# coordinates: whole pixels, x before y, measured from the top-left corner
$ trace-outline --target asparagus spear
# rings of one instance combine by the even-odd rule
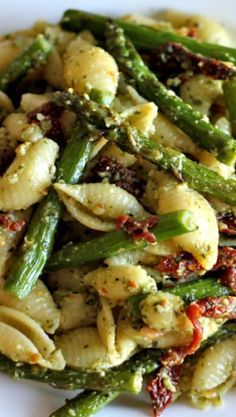
[[[236,181],[233,179],[225,179],[213,171],[202,165],[192,161],[179,152],[161,145],[146,137],[137,130],[121,119],[119,115],[111,111],[109,108],[100,106],[85,97],[80,97],[69,92],[55,92],[51,100],[58,105],[73,111],[85,120],[87,119],[101,129],[108,139],[117,143],[123,149],[131,153],[137,153],[141,155],[163,169],[171,172],[179,178],[187,182],[189,186],[202,193],[206,193],[232,205],[236,205]],[[92,124],[89,129],[93,129]]]
[[[144,247],[148,245],[148,241],[142,240],[133,241],[128,234],[122,231],[113,231],[88,241],[66,246],[62,249],[51,256],[48,261],[46,267],[48,271],[58,270],[67,267],[75,267],[79,265],[101,260],[116,254],[122,251],[135,249],[139,247]],[[191,212],[183,210],[173,212],[160,216],[158,223],[151,229],[151,231],[159,242],[181,234],[193,231],[195,228],[194,220]]]
[[[226,295],[235,295],[231,288],[221,284],[216,278],[207,277],[184,283],[177,284],[173,287],[165,287],[160,290],[170,293],[181,297],[185,303],[188,303],[208,297],[220,297]],[[136,321],[140,314],[139,311],[139,304],[142,300],[148,296],[148,294],[137,294],[130,297],[128,301],[128,308],[130,312],[131,317],[135,317]]]
[[[52,249],[56,230],[58,223],[63,211],[63,205],[52,188],[47,195],[38,206],[31,220],[22,245],[7,278],[4,289],[22,299],[27,296],[40,275]],[[74,184],[78,181],[89,158],[92,144],[86,137],[86,131],[82,128],[80,124],[77,124],[72,134],[71,138],[62,155],[58,163],[56,179],[61,180]]]
[[[27,379],[49,384],[56,388],[72,390],[83,389],[93,389],[103,391],[114,390],[112,391],[129,392],[135,394],[139,393],[142,387],[142,376],[145,374],[150,374],[158,368],[158,360],[164,351],[157,349],[148,349],[141,352],[125,362],[120,366],[112,369],[104,370],[104,372],[89,372],[78,370],[74,370],[67,367],[61,371],[55,371],[40,367],[27,364],[22,364],[16,363],[4,356],[0,354],[0,371],[5,373],[15,379]]]
[[[219,246],[224,247],[222,246],[227,246],[236,247],[236,237],[234,236],[232,236],[232,237],[221,234],[220,235],[219,242]]]
[[[32,44],[28,47],[13,61],[0,73],[0,90],[7,91],[11,83],[17,80],[26,74],[31,68],[39,66],[46,62],[47,57],[52,50],[52,44],[40,33],[35,39]]]
[[[64,406],[59,409],[50,415],[50,417],[67,417],[71,416],[78,417],[89,417],[94,415],[100,410],[117,397],[121,393],[116,391],[105,392],[97,391],[84,391],[71,400],[67,400]]]
[[[216,278],[202,278],[194,281],[183,283],[178,284],[173,287],[166,287],[161,290],[181,297],[185,303],[190,303],[194,301],[200,300],[207,297],[219,297],[227,295],[235,295],[235,294],[230,287],[227,287],[218,282]],[[138,322],[142,319],[140,310],[139,306],[141,301],[145,299],[149,294],[139,294],[132,296],[128,299],[127,310],[129,316],[133,322]]]
[[[207,117],[192,108],[173,92],[160,82],[152,71],[146,66],[141,57],[137,52],[129,40],[127,40],[122,29],[111,22],[107,22],[107,43],[108,49],[114,56],[120,68],[134,83],[139,92],[147,99],[156,103],[161,111],[176,125],[192,138],[198,145],[210,151],[214,151],[219,160],[227,164],[234,164],[236,160],[236,144],[235,140],[221,130],[210,123]]]
[[[175,42],[183,45],[190,50],[197,53],[224,61],[230,61],[236,65],[236,49],[214,44],[203,42],[201,42],[189,37],[181,36],[173,32],[170,32],[149,28],[132,23],[126,22],[120,19],[116,19],[115,21],[119,26],[123,28],[126,34],[138,49],[149,51],[167,42]],[[106,25],[107,17],[86,12],[78,10],[66,10],[60,22],[62,26],[66,30],[78,32],[85,28],[91,31],[98,38],[103,39]]]
[[[206,297],[220,297],[226,295],[234,295],[234,293],[230,288],[223,285],[215,278],[208,277],[193,281],[175,285],[173,288],[165,288],[164,291],[171,292],[172,294],[180,296],[185,302],[189,303],[196,300],[199,300]]]
[[[236,79],[232,78],[224,82],[223,87],[225,101],[228,108],[231,126],[233,136],[236,137]]]

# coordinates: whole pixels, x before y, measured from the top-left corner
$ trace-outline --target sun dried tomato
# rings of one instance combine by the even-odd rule
[[[14,220],[11,216],[4,214],[0,214],[0,224],[4,229],[15,232],[20,232],[23,228],[25,224],[25,221],[23,220]]]
[[[93,168],[92,171],[95,176],[94,180],[103,178],[107,178],[109,182],[114,184],[124,189],[135,196],[139,198],[143,194],[146,183],[144,179],[138,176],[136,171],[125,167],[121,164],[114,158],[106,157],[108,156],[103,156]]]
[[[178,384],[181,374],[182,366],[174,366],[172,367],[161,367],[153,380],[151,380],[147,386],[147,391],[149,392],[152,402],[153,408],[153,412],[155,417],[159,417],[169,404],[173,403],[175,390]],[[169,387],[173,387],[172,389]]]
[[[190,253],[184,252],[175,257],[171,256],[162,257],[158,263],[155,268],[160,272],[169,276],[173,278],[180,279],[184,279],[190,277],[194,273],[203,271],[202,267],[194,257]]]
[[[204,56],[193,52],[178,43],[169,42],[160,46],[153,51],[149,58],[149,63],[153,71],[157,72],[158,76],[167,80],[168,78],[177,76],[190,71],[194,73],[200,73],[205,75],[214,79],[221,79],[223,80],[228,78],[236,72],[233,69],[221,61],[214,58]]]
[[[220,247],[218,251],[218,258],[216,263],[213,268],[213,270],[217,270],[222,268],[226,269],[225,268],[236,266],[236,249],[231,247],[225,246],[224,247]]]
[[[190,345],[177,348],[171,349],[161,358],[161,362],[166,366],[170,366],[179,365],[184,362],[185,357],[192,354],[196,352],[200,345],[202,340],[203,329],[200,320],[201,317],[216,318],[236,319],[236,308],[235,297],[227,296],[223,297],[207,297],[201,300],[194,302],[190,304],[186,307],[186,313],[193,326],[193,336]]]
[[[151,216],[148,218],[142,221],[138,221],[133,218],[130,216],[126,215],[122,215],[117,218],[116,223],[116,228],[119,230],[123,230],[129,234],[130,236],[134,241],[139,240],[144,240],[148,243],[150,244],[154,244],[156,243],[156,239],[155,235],[151,232],[150,233],[149,228],[152,228],[158,221],[158,216]]]
[[[221,275],[219,278],[220,282],[224,285],[228,286],[229,287],[235,292],[236,292],[236,266],[229,266]]]
[[[27,117],[29,123],[33,123],[38,125],[45,124],[45,120],[49,122],[49,126],[45,133],[46,136],[52,139],[59,140],[63,139],[63,134],[60,119],[61,115],[63,111],[63,108],[58,106],[50,101],[28,113]],[[38,116],[41,115],[41,117]],[[42,121],[41,119],[42,116]]]
[[[233,236],[236,236],[236,218],[234,214],[232,213],[225,213],[218,217],[218,219],[219,229],[221,233]]]

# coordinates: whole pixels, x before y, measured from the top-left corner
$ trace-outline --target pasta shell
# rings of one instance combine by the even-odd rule
[[[216,405],[219,401],[219,397],[232,387],[236,380],[235,372],[236,370],[236,338],[233,337],[220,342],[209,348],[201,355],[194,370],[191,387],[190,397],[194,405],[201,407],[212,405]]]
[[[20,300],[16,297],[6,292],[2,289],[0,289],[0,304],[9,307],[13,308],[26,314],[40,324],[45,331],[52,335],[59,326],[61,312],[56,306],[50,293],[44,283],[39,279],[28,296],[24,300]]]
[[[56,351],[55,344],[46,334],[36,322],[23,313],[7,307],[0,306],[0,323],[5,333],[4,337],[1,336],[1,342],[3,343],[1,351],[14,360],[23,360],[18,357],[19,352],[23,352],[23,356],[26,352],[29,357],[27,361],[24,357],[24,361],[31,363],[37,363],[42,366],[59,370],[64,368],[65,364],[62,354]],[[15,337],[19,342],[19,351],[9,348],[7,342],[7,338],[9,338],[9,344],[11,338]],[[14,341],[13,347],[15,347],[15,343]]]
[[[5,355],[14,361],[19,362],[24,362],[32,364],[38,364],[42,359],[41,355],[38,350],[30,340],[30,339],[16,329],[0,321],[0,330],[1,334],[0,345],[0,349],[1,353]]]
[[[71,293],[66,296],[63,300],[61,307],[61,313],[60,330],[69,330],[77,327],[93,325],[96,323],[97,307],[97,303],[95,298],[87,293],[82,292],[80,293]]]
[[[154,119],[156,118],[157,114],[157,106],[152,102],[147,102],[149,103],[139,104],[137,105],[129,108],[121,113],[121,117],[128,121],[131,125],[143,133],[143,134],[148,135],[154,133]]]
[[[0,279],[6,274],[10,266],[12,256],[14,256],[13,253],[14,250],[17,246],[24,232],[25,226],[21,231],[16,233],[7,229],[0,227]],[[9,214],[15,221],[24,220],[27,225],[30,216],[31,210],[27,210],[25,211],[21,211]],[[1,284],[0,287],[1,289]]]
[[[54,289],[63,289],[68,290],[71,292],[78,292],[84,287],[83,278],[87,273],[94,269],[94,267],[89,265],[83,265],[78,268],[67,268],[56,271],[50,273],[47,279],[48,286]]]
[[[154,279],[147,275],[146,271],[139,266],[118,265],[116,266],[112,266],[105,268],[99,268],[87,274],[84,278],[84,283],[95,288],[100,295],[113,301],[119,302],[127,300],[132,295],[139,293],[151,292],[156,291],[156,283]]]
[[[88,93],[93,89],[99,90],[108,95],[111,99],[115,96],[118,84],[118,79],[119,73],[117,65],[113,57],[102,48],[95,46],[84,40],[79,37],[72,41],[68,47],[64,59],[64,79],[67,87],[72,87],[78,94]]]
[[[178,236],[173,239],[182,249],[192,254],[204,269],[210,270],[217,261],[219,236],[217,220],[214,211],[206,199],[196,191],[188,187],[186,183],[179,184],[171,180],[167,179],[165,185],[161,186],[158,192],[159,212],[160,214],[183,209],[191,210],[194,215],[197,227],[197,229],[193,232]],[[164,176],[164,179],[169,177]]]
[[[161,331],[165,333],[172,330],[177,330],[181,331],[184,330],[192,333],[192,327],[191,323],[187,317],[184,309],[184,305],[182,299],[178,296],[176,296],[167,292],[158,291],[157,293],[148,295],[140,302],[139,306],[142,318],[143,321],[150,327],[158,331]]]
[[[116,335],[116,328],[114,319],[111,307],[108,301],[104,297],[100,297],[100,310],[98,311],[97,318],[97,328],[101,339],[109,354],[113,354],[116,353],[115,343]]]
[[[113,184],[102,183],[75,185],[56,183],[54,186],[59,194],[70,214],[87,227],[97,230],[104,231],[109,231],[115,229],[115,224],[114,220],[121,215],[129,214],[140,219],[146,217],[147,214],[143,208],[134,197],[126,191]]]
[[[25,209],[37,202],[45,195],[47,189],[51,183],[51,180],[55,169],[54,165],[57,155],[59,147],[54,141],[45,138],[31,144],[23,144],[18,147],[16,158],[7,170],[4,175],[0,180],[0,210],[4,211]]]
[[[90,327],[81,327],[81,328],[67,332],[55,338],[55,342],[57,347],[61,349],[64,357],[68,366],[75,368],[81,368],[93,370],[99,369],[105,366],[107,353],[106,349],[102,342],[98,332],[96,328]]]

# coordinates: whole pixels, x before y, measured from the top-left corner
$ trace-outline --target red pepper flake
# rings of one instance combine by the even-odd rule
[[[103,287],[102,289],[101,287],[101,291],[105,296],[108,292],[107,288]]]
[[[189,28],[187,34],[188,37],[194,38],[198,38],[198,31],[196,27],[194,26],[193,26]]]
[[[25,224],[25,221],[23,220],[13,220],[13,218],[9,215],[4,214],[0,214],[0,224],[4,229],[15,232],[20,232],[23,228]]]
[[[154,417],[159,417],[164,410],[174,401],[174,395],[179,381],[181,376],[182,366],[175,366],[171,367],[161,367],[153,380],[151,380],[147,386],[147,390],[149,393],[152,401]],[[172,389],[169,387],[173,387]]]
[[[132,280],[129,280],[128,283],[128,287],[136,289],[140,286],[139,285],[136,281]]]
[[[45,133],[46,136],[52,139],[59,140],[63,138],[62,126],[61,128],[60,118],[63,111],[63,108],[58,106],[52,102],[48,102],[28,113],[27,117],[29,123],[33,123],[39,125],[39,126],[47,121],[50,122],[50,126],[46,132]],[[43,115],[43,120],[39,120],[39,115]]]
[[[149,228],[151,228],[157,223],[159,219],[158,216],[151,216],[148,218],[142,221],[138,221],[133,218],[130,216],[126,215],[122,215],[117,218],[116,222],[116,226],[117,230],[123,230],[129,234],[134,241],[140,240],[144,240],[148,243],[151,244],[155,244],[156,242],[156,238],[154,234],[149,231]]]
[[[190,277],[194,273],[198,272],[202,272],[203,270],[201,266],[195,258],[191,254],[184,252],[177,256],[178,257],[168,256],[162,257],[160,261],[155,268],[160,272],[169,276],[173,278],[180,279],[184,279]]]
[[[236,218],[234,214],[232,213],[227,213],[220,215],[218,218],[219,229],[221,233],[226,234],[232,236],[236,236]]]
[[[101,179],[107,178],[109,182],[114,184],[124,189],[128,192],[139,198],[143,194],[146,183],[144,179],[138,176],[136,171],[125,167],[121,164],[114,158],[106,157],[108,156],[103,156],[93,168],[92,171],[95,176],[94,180]]]

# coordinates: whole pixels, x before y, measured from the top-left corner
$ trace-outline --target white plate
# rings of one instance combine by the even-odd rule
[[[7,0],[1,3],[0,29],[2,33],[21,28],[31,25],[37,19],[46,19],[55,23],[60,17],[63,11],[68,8],[80,8],[84,10],[116,15],[133,11],[149,13],[158,9],[170,7],[191,12],[196,12],[210,16],[234,28],[236,9],[236,0],[199,0],[195,1],[187,0],[129,0],[125,1],[97,0]],[[4,376],[0,375],[0,417],[48,417],[50,413],[63,404],[65,398],[73,396],[64,391],[58,391],[44,385],[28,382],[15,382]],[[123,396],[96,415],[100,417],[120,417],[124,414],[128,417],[146,417],[151,415],[151,407],[141,400],[134,397]],[[230,392],[225,399],[225,405],[220,408],[210,410],[201,415],[200,411],[182,403],[173,404],[164,414],[165,417],[197,417],[207,415],[207,417],[231,417],[235,416],[234,401],[235,390]]]

